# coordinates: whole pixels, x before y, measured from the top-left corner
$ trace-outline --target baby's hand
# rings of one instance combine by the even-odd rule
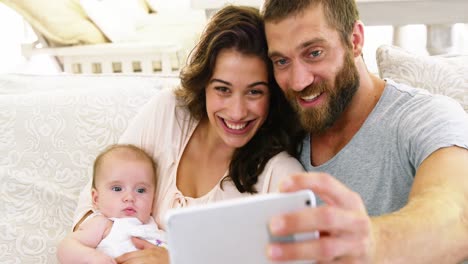
[[[90,256],[89,262],[87,263],[94,264],[117,264],[117,262],[111,257],[101,252],[96,250],[96,252]]]

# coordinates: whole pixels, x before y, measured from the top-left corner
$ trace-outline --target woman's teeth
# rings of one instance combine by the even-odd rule
[[[235,130],[240,130],[246,127],[246,126],[248,122],[240,123],[242,124],[236,123],[231,123],[225,120],[225,123],[228,128]]]

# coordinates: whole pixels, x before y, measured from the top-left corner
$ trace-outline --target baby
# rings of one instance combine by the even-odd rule
[[[156,178],[155,164],[151,157],[142,150],[132,145],[112,145],[98,156],[95,161],[94,166],[92,189],[92,199],[95,210],[79,227],[76,231],[69,234],[59,245],[57,255],[60,263],[116,263],[114,258],[131,251],[137,250],[131,241],[131,237],[139,237],[157,245],[164,246],[162,231],[159,231],[157,226],[151,215],[155,192]]]

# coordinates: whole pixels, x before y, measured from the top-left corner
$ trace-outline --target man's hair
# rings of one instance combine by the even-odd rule
[[[107,157],[110,156],[115,157],[115,155],[119,155],[124,157],[129,160],[138,160],[142,161],[147,162],[151,165],[154,178],[154,182],[156,186],[156,164],[150,155],[148,155],[145,151],[140,148],[130,144],[115,144],[108,147],[96,157],[93,167],[92,188],[96,188],[96,180],[102,168],[102,164]]]
[[[321,6],[323,10],[328,25],[339,32],[341,40],[347,47],[349,44],[349,37],[353,30],[354,25],[357,20],[359,20],[359,14],[355,0],[277,0],[265,0],[262,10],[262,15],[265,22],[278,22],[288,17],[298,15],[308,8],[313,7]]]
[[[188,65],[181,70],[181,86],[176,92],[176,96],[182,107],[186,107],[189,111],[191,116],[199,120],[206,117],[206,97],[205,90],[216,66],[216,60],[220,52],[224,50],[234,50],[244,55],[258,57],[265,63],[268,73],[268,83],[270,96],[269,105],[269,112],[267,118],[255,135],[247,144],[235,151],[229,166],[228,177],[224,178],[221,184],[226,180],[232,180],[239,192],[256,193],[254,186],[269,159],[283,150],[296,157],[298,156],[299,136],[296,136],[299,130],[294,112],[282,93],[274,78],[272,63],[268,56],[263,20],[257,8],[228,5],[216,13],[208,23],[198,43],[188,59]]]

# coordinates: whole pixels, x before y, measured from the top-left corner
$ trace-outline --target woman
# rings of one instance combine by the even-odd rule
[[[181,86],[176,90],[163,90],[144,107],[121,138],[120,143],[129,143],[139,146],[152,155],[157,164],[158,178],[153,216],[160,227],[164,229],[164,215],[171,208],[191,206],[260,193],[276,191],[280,180],[293,173],[303,170],[299,162],[293,157],[297,155],[297,141],[291,139],[296,132],[294,115],[274,80],[270,61],[267,55],[267,49],[262,20],[256,8],[228,6],[218,12],[210,21],[181,75]],[[129,253],[117,258],[117,262],[128,263],[137,259],[154,260],[168,257],[160,248],[155,248],[141,241],[134,240],[138,247],[148,249]],[[76,219],[82,218],[90,209],[90,201],[80,202]]]

